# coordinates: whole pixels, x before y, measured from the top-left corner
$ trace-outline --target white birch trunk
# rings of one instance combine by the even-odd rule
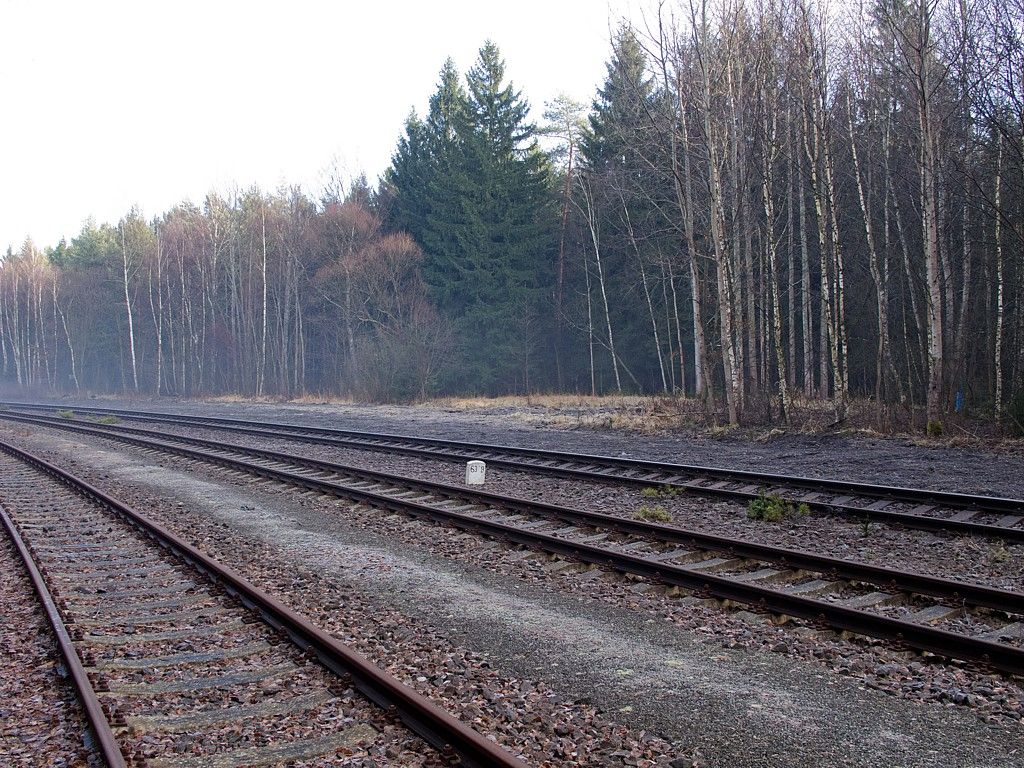
[[[123,287],[128,329],[130,356],[133,388],[137,393],[139,389],[134,330],[134,323],[129,288],[129,279],[128,260],[123,223],[120,228],[123,263]]]

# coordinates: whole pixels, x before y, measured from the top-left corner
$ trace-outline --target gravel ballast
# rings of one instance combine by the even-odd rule
[[[645,746],[644,728],[671,737],[685,761],[696,757],[699,765],[936,765],[1014,765],[1019,758],[1020,726],[985,725],[967,707],[923,706],[871,690],[893,677],[898,684],[907,660],[880,674],[871,654],[837,654],[836,664],[870,665],[870,672],[854,678],[831,675],[828,666],[761,651],[742,634],[780,633],[779,642],[798,645],[789,632],[699,606],[678,609],[690,617],[672,624],[654,619],[656,609],[643,603],[665,600],[639,592],[621,578],[548,571],[551,564],[530,553],[492,551],[479,543],[451,540],[439,549],[464,549],[462,560],[415,542],[437,537],[438,530],[407,522],[407,530],[387,535],[387,521],[372,527],[365,520],[378,512],[350,512],[338,501],[253,491],[251,481],[234,482],[205,469],[182,474],[183,461],[130,457],[134,452],[95,447],[39,430],[30,441],[78,457],[78,471],[110,486],[145,485],[149,501],[177,499],[185,505],[170,515],[209,528],[207,545],[237,554],[240,540],[253,542],[282,565],[270,567],[289,601],[332,592],[330,584],[345,585],[347,612],[353,602],[385,608],[406,632],[447,639],[481,654],[519,690],[546,691],[568,708],[582,708],[584,724],[596,721],[590,705],[565,703],[587,699],[621,724],[633,726],[621,743]],[[580,723],[565,715],[553,720],[557,738],[574,738]],[[551,589],[551,574],[562,580],[579,579],[577,591]],[[497,704],[482,696],[488,720],[509,703],[495,696]],[[622,594],[621,604],[589,597],[607,591]],[[420,674],[425,691],[436,696],[438,682]],[[604,752],[579,749],[580,755],[614,755],[615,741]],[[293,582],[306,566],[318,572]],[[722,627],[692,627],[693,622],[714,622]],[[560,723],[569,735],[557,736]],[[602,745],[579,737],[589,747]]]
[[[1024,498],[1024,456],[1005,448],[987,450],[880,435],[825,435],[781,434],[759,442],[732,436],[713,437],[701,434],[664,434],[642,435],[619,430],[563,426],[572,413],[562,413],[562,428],[530,423],[534,415],[521,409],[497,408],[468,411],[421,406],[325,404],[236,403],[164,400],[71,399],[56,401],[62,408],[87,407],[121,408],[304,424],[312,426],[371,431],[579,452],[885,484]]]
[[[491,466],[487,471],[487,492],[602,512],[634,519],[645,510],[660,509],[671,517],[667,524],[692,530],[869,563],[878,566],[979,583],[1001,589],[1024,590],[1024,546],[980,537],[955,536],[862,521],[814,510],[807,514],[795,513],[777,524],[748,519],[746,506],[693,493],[646,495],[638,489],[597,482],[578,482]],[[459,464],[234,433],[169,425],[146,425],[164,432],[278,451],[383,472],[455,485],[463,482],[465,467]]]
[[[30,768],[45,766],[61,768],[75,766],[99,766],[99,759],[86,745],[87,727],[72,686],[66,679],[55,638],[38,602],[22,563],[5,532],[0,532],[0,765]]]

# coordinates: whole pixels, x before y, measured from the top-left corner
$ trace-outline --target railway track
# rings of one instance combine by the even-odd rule
[[[698,495],[748,502],[763,496],[776,496],[787,503],[856,519],[960,535],[988,536],[1010,543],[1024,543],[1024,500],[783,475],[700,466],[553,451],[297,425],[119,409],[85,408],[80,413],[206,428],[251,435],[454,462],[481,459],[494,466],[549,475],[643,487],[667,487]],[[9,408],[53,412],[61,409],[53,405],[6,403]]]
[[[177,455],[187,459],[359,502],[379,509],[439,522],[456,528],[632,574],[688,591],[690,600],[713,598],[817,625],[876,638],[941,657],[971,662],[1018,676],[1024,674],[1024,594],[901,571],[671,527],[356,468],[275,451],[123,426],[97,425],[5,412],[0,417],[121,441],[151,452]]]
[[[0,442],[0,521],[22,559],[54,633],[91,728],[98,753],[109,767],[179,768],[286,765],[334,765],[346,755],[382,754],[389,745],[430,765],[523,766],[521,762],[211,558],[105,493],[55,466],[8,443]]]

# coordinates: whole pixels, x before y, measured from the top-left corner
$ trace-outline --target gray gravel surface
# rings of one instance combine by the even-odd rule
[[[408,617],[403,626],[432,623],[432,631],[480,652],[504,675],[511,675],[519,689],[552,691],[552,698],[586,700],[633,728],[627,738],[643,741],[643,728],[663,733],[675,740],[678,750],[701,765],[745,766],[860,765],[1017,765],[1021,754],[1020,726],[986,725],[963,707],[922,706],[875,691],[895,677],[897,690],[907,661],[894,658],[895,669],[880,669],[874,649],[836,651],[834,641],[815,642],[826,662],[817,664],[758,650],[769,635],[778,644],[800,645],[790,631],[761,626],[760,620],[686,604],[666,612],[667,599],[600,572],[574,574],[567,564],[549,563],[532,554],[490,549],[476,540],[441,537],[432,529],[316,498],[298,501],[291,493],[266,494],[202,469],[182,474],[183,461],[130,458],[120,449],[83,448],[75,439],[39,433],[33,442],[75,454],[81,470],[129,491],[122,483],[144,484],[151,501],[177,499],[185,505],[170,517],[210,516],[211,535],[204,544],[236,554],[242,540],[252,541],[294,573],[311,564],[325,579],[345,586],[349,605],[358,599]],[[958,671],[916,671],[949,693]],[[323,589],[320,577],[302,577],[300,593],[283,586],[290,600]],[[1019,707],[1015,690],[988,678],[1008,707]],[[864,668],[860,677],[839,677],[828,672],[832,664]],[[619,605],[606,599],[606,592],[620,595]],[[491,718],[501,704],[489,703]],[[554,590],[554,576],[566,583]],[[433,680],[416,681],[428,688]]]
[[[346,580],[328,580],[320,575],[320,563],[310,562],[304,548],[294,544],[281,549],[278,534],[248,539],[230,528],[227,522],[259,510],[277,515],[290,510],[301,511],[309,502],[286,490],[272,495],[254,490],[252,481],[225,482],[225,477],[181,461],[166,462],[179,468],[172,470],[113,451],[82,444],[47,431],[0,427],[0,435],[11,430],[20,442],[68,466],[74,472],[114,492],[280,598],[408,684],[412,685],[488,736],[492,734],[511,751],[528,756],[530,764],[548,766],[591,765],[655,766],[686,758],[684,751],[643,730],[635,733],[597,714],[595,708],[560,696],[547,683],[507,677],[491,669],[490,663],[463,647],[456,646],[427,626],[375,599],[376,589],[365,595]],[[330,576],[346,577],[343,566],[329,571]]]
[[[86,746],[87,728],[71,684],[67,682],[55,640],[20,560],[5,533],[0,534],[0,765],[33,768],[40,766],[63,768],[99,765],[98,757]]]
[[[796,514],[778,524],[748,519],[746,505],[686,493],[646,496],[638,489],[609,484],[572,481],[492,466],[488,469],[485,491],[634,518],[644,510],[659,509],[671,516],[670,525],[716,535],[733,537],[886,567],[975,582],[1002,589],[1021,590],[1024,586],[1024,546],[979,538],[947,535],[912,529],[897,529],[884,524],[866,524],[815,510],[806,515]],[[368,469],[456,485],[463,483],[465,470],[461,465],[382,453],[353,450],[171,425],[146,425],[164,432],[274,450]]]
[[[260,621],[248,623],[247,609],[213,595],[205,578],[113,514],[11,456],[0,453],[0,499],[16,523],[23,526],[51,590],[59,590],[63,620],[83,634],[75,644],[107,706],[124,718],[129,730],[114,733],[123,752],[131,759],[179,765],[248,763],[251,751],[288,750],[294,767],[345,765],[354,768],[436,768],[445,764],[438,754],[393,718],[355,691],[351,681],[306,661],[301,652]],[[171,595],[172,602],[110,595],[126,588],[160,590]],[[224,712],[230,713],[205,724],[167,726],[179,717]],[[280,706],[278,711],[241,715],[243,706],[258,709],[272,702]],[[46,751],[34,752],[35,765],[50,765]],[[173,597],[193,589],[187,606]],[[80,551],[85,544],[98,545],[101,553]],[[300,699],[313,703],[291,708]],[[45,534],[38,526],[55,526]]]
[[[1007,448],[983,450],[878,436],[780,435],[763,442],[729,437],[716,438],[702,435],[639,435],[626,432],[588,428],[560,429],[524,424],[520,413],[499,408],[469,412],[416,406],[309,405],[253,403],[229,403],[163,400],[69,400],[59,402],[67,408],[79,405],[161,411],[308,424],[322,426],[504,444],[774,472],[1024,498],[1024,455]]]

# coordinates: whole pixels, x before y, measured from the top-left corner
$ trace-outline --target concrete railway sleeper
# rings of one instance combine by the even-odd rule
[[[100,428],[58,419],[1,414],[5,417],[129,443],[148,451],[172,454],[354,501],[385,510],[434,521],[479,534],[642,577],[690,591],[697,598],[709,597],[825,627],[881,639],[904,647],[1021,676],[1024,672],[1024,594],[963,582],[947,580],[669,527],[350,467],[274,451],[125,427]]]
[[[88,719],[98,754],[110,768],[182,768],[334,763],[342,754],[416,755],[426,765],[519,766],[523,763],[245,580],[173,534],[94,487],[44,460],[0,441],[0,522],[20,555],[47,616]]]
[[[727,469],[437,439],[235,419],[91,407],[77,410],[81,413],[112,416],[132,420],[155,421],[341,447],[390,453],[453,462],[480,459],[496,466],[557,476],[645,487],[669,487],[700,495],[746,501],[771,493],[786,502],[852,518],[947,533],[990,536],[1011,543],[1024,543],[1024,500]],[[54,412],[61,406],[11,403],[7,407]]]

